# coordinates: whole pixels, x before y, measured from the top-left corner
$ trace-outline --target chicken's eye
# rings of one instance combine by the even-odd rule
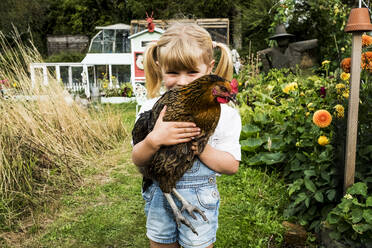
[[[225,91],[224,92],[228,91],[226,87],[224,86],[220,86],[221,91]]]

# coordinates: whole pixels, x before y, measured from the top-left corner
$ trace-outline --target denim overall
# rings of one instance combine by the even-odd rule
[[[159,187],[156,181],[142,194],[145,201],[145,211],[147,218],[147,235],[150,240],[160,243],[167,244],[177,242],[184,247],[206,247],[215,242],[218,225],[219,194],[216,183],[216,172],[210,169],[199,160],[197,158],[193,165],[176,184],[177,191],[188,201],[193,205],[201,209],[205,214],[209,222],[205,222],[199,214],[195,213],[198,219],[194,220],[185,210],[183,214],[191,223],[199,234],[197,237],[190,229],[183,224],[178,228],[174,220],[173,213],[170,206]],[[176,197],[172,195],[177,206],[181,209],[182,205]]]

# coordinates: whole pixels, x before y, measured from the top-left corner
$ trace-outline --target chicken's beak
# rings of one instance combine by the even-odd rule
[[[231,94],[229,98],[229,100],[233,102],[235,104],[237,104],[236,95],[237,94]]]

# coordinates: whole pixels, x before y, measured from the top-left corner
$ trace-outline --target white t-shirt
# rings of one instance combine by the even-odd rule
[[[239,141],[240,134],[242,126],[241,125],[241,119],[239,114],[237,110],[231,107],[226,104],[221,104],[221,113],[220,118],[214,133],[209,139],[208,142],[213,148],[230,153],[236,160],[241,161],[241,149]],[[136,121],[140,115],[139,114],[151,109],[156,102],[160,98],[158,97],[147,100],[142,106],[137,116]]]

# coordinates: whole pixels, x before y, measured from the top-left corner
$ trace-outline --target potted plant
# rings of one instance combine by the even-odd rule
[[[115,76],[112,76],[112,84],[111,88],[106,76],[102,82],[101,103],[122,103],[127,102],[134,101],[134,97],[133,90],[131,83],[127,82],[122,84],[119,87],[119,84]]]

